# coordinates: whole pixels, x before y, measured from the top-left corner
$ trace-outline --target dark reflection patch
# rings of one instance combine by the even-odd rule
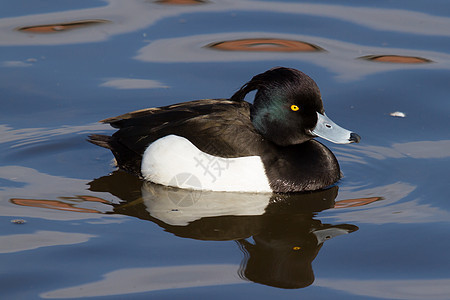
[[[111,22],[107,20],[96,19],[98,20],[84,20],[65,23],[46,24],[42,25],[28,26],[17,28],[17,30],[26,32],[35,33],[52,33],[64,31],[82,27],[86,27]]]
[[[277,39],[265,38],[256,38],[252,39],[246,39],[232,40],[213,43],[206,46],[206,47],[215,49],[219,50],[230,51],[247,51],[270,52],[307,52],[324,51],[324,49],[316,45],[309,43],[300,41],[292,40]]]
[[[395,55],[367,55],[369,56],[364,56],[359,58],[362,59],[379,62],[394,63],[415,64],[426,63],[430,63],[433,61],[428,59],[420,57],[407,56]]]

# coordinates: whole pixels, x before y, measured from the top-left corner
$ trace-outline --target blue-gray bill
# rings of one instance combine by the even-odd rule
[[[324,114],[317,113],[318,120],[315,128],[311,132],[312,135],[317,136],[337,144],[358,143],[361,139],[359,135],[343,128],[334,123],[333,121]]]

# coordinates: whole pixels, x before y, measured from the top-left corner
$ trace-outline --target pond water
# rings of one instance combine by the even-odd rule
[[[74,298],[143,299],[245,299],[249,298],[268,299],[450,299],[450,200],[448,195],[450,159],[450,2],[442,0],[374,1],[262,1],[248,0],[172,1],[116,0],[94,1],[20,1],[4,2],[0,14],[0,293],[4,299]],[[322,140],[337,156],[345,177],[329,190],[293,195],[194,193],[144,183],[133,176],[114,169],[111,152],[86,142],[89,133],[111,134],[114,130],[96,121],[138,109],[198,99],[228,97],[253,76],[277,65],[298,68],[312,77],[320,86],[327,114],[339,124],[360,134],[361,144],[335,145]]]

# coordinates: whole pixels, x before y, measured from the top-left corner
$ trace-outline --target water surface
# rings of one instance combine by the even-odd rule
[[[450,299],[450,206],[448,196],[450,157],[449,115],[450,41],[450,6],[447,1],[353,1],[111,1],[48,1],[41,6],[27,0],[5,4],[0,14],[0,223],[1,296],[12,299],[69,298],[196,299],[200,298],[321,299]],[[327,114],[339,124],[362,135],[361,144],[341,146],[322,141],[337,155],[345,178],[327,190],[298,195],[250,195],[185,192],[156,186],[114,169],[110,152],[85,142],[90,133],[112,134],[113,130],[96,121],[137,109],[197,99],[228,97],[253,76],[277,65],[298,68],[311,76],[320,86]]]

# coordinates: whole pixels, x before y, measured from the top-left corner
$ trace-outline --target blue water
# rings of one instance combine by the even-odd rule
[[[3,3],[0,18],[0,294],[6,299],[73,298],[142,299],[254,298],[277,299],[450,299],[450,204],[448,195],[450,158],[450,86],[450,4],[446,1],[242,1],[211,1],[194,5],[172,5],[147,1],[108,1],[24,1]],[[322,141],[336,154],[345,177],[331,190],[277,199],[270,196],[230,195],[176,191],[144,183],[130,175],[114,171],[111,152],[85,142],[90,133],[112,134],[113,130],[96,121],[138,109],[198,99],[228,97],[253,76],[277,65],[300,69],[312,77],[321,89],[327,115],[339,124],[358,133],[363,138],[359,145],[337,145]],[[263,38],[300,41],[320,46],[325,52],[223,51],[207,47],[216,42]],[[421,58],[431,62],[420,63],[371,61],[362,58],[369,55]],[[44,33],[22,31],[18,28],[53,24],[58,30]],[[61,30],[70,22],[99,19],[107,22]],[[404,118],[389,115],[401,111]]]

